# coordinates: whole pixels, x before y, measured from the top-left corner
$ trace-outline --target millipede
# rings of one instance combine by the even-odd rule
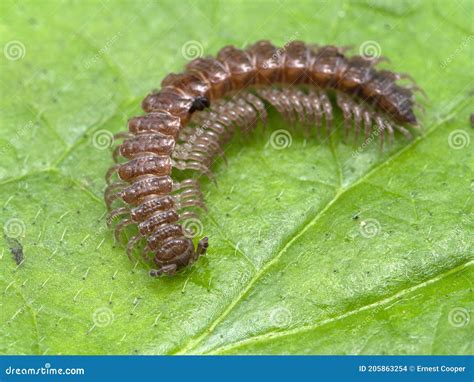
[[[293,41],[279,49],[266,40],[257,42],[245,49],[227,46],[220,50],[216,57],[201,57],[188,62],[183,73],[166,75],[161,84],[161,89],[152,91],[142,102],[143,115],[131,118],[128,122],[128,131],[115,134],[114,139],[124,139],[113,151],[114,164],[106,174],[107,185],[104,196],[109,213],[107,219],[109,226],[116,218],[121,219],[115,226],[115,237],[118,242],[125,227],[135,224],[138,233],[127,242],[126,251],[130,258],[138,242],[146,242],[141,252],[144,259],[155,263],[150,276],[171,275],[193,263],[207,251],[208,237],[201,238],[196,246],[184,227],[185,220],[199,218],[199,211],[206,211],[203,194],[200,189],[199,176],[204,175],[214,180],[211,167],[217,157],[225,158],[223,149],[238,129],[245,134],[251,132],[260,123],[267,125],[267,107],[273,107],[290,125],[295,123],[326,137],[332,133],[334,109],[339,107],[343,118],[344,138],[353,129],[356,140],[360,133],[366,138],[374,131],[378,132],[382,147],[385,140],[393,141],[395,130],[409,139],[413,136],[410,130],[420,128],[413,108],[422,107],[414,98],[415,91],[423,92],[410,75],[374,68],[377,64],[387,58],[358,55],[348,56],[349,47],[319,46]],[[187,171],[197,175],[178,181],[172,170]],[[396,83],[400,80],[408,80],[406,85]]]

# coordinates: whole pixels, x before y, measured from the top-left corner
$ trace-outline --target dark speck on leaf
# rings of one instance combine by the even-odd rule
[[[24,259],[24,257],[23,248],[21,244],[16,238],[12,238],[5,235],[4,236],[4,237],[6,241],[12,255],[12,257],[16,264],[19,265],[23,263]]]

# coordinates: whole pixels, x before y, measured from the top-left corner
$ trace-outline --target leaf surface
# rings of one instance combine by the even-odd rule
[[[5,54],[1,57],[0,156],[0,220],[5,236],[0,242],[0,353],[5,354],[159,354],[205,353],[220,354],[472,354],[473,223],[473,131],[469,121],[473,106],[472,22],[473,2],[415,1],[323,2],[297,1],[253,2],[110,2],[6,2],[1,3],[1,41]],[[224,44],[242,46],[262,38],[283,45],[292,38],[322,44],[353,45],[355,53],[364,42],[373,41],[391,61],[390,69],[411,74],[429,95],[421,134],[409,143],[398,135],[394,144],[381,152],[376,141],[359,151],[362,142],[345,144],[337,132],[328,140],[307,139],[271,112],[269,128],[235,140],[227,147],[228,167],[218,161],[214,167],[219,187],[203,181],[209,212],[202,217],[203,234],[209,236],[210,250],[197,264],[173,278],[151,279],[143,263],[130,263],[104,222],[105,206],[102,199],[105,172],[112,163],[110,148],[101,146],[102,140],[124,129],[128,118],[139,113],[140,100],[169,72],[179,72],[186,62],[183,46],[194,40],[205,54],[215,54]],[[271,133],[282,128],[290,132],[291,146],[277,151],[271,143]],[[21,42],[19,60],[6,48],[11,42]],[[341,114],[336,114],[336,125],[342,124]]]

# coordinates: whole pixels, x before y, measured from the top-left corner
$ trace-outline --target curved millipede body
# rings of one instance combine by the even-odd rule
[[[151,252],[156,267],[150,275],[172,274],[195,261],[207,251],[208,238],[201,239],[196,247],[184,226],[187,220],[196,218],[198,209],[206,209],[197,179],[186,179],[179,182],[172,178],[173,170],[191,170],[214,179],[210,166],[218,156],[224,157],[223,147],[232,137],[236,129],[248,134],[260,121],[266,124],[267,116],[266,105],[271,105],[291,124],[298,122],[309,132],[314,126],[318,135],[330,134],[333,128],[333,109],[339,107],[344,119],[344,137],[353,129],[356,139],[359,134],[367,137],[374,129],[378,130],[382,146],[387,134],[391,140],[397,130],[409,139],[411,135],[408,127],[418,127],[414,109],[416,104],[413,94],[419,89],[409,75],[375,69],[376,64],[385,59],[359,56],[347,56],[344,48],[329,46],[316,47],[297,40],[287,44],[284,49],[278,49],[268,41],[260,41],[244,50],[230,46],[224,47],[215,57],[199,58],[188,63],[184,72],[179,74],[170,74],[161,82],[161,90],[152,92],[141,102],[145,114],[128,120],[128,132],[115,135],[125,140],[114,150],[115,165],[107,172],[106,179],[109,184],[105,192],[105,200],[110,210],[116,201],[121,201],[123,205],[112,210],[107,218],[109,224],[116,218],[122,218],[115,227],[115,235],[118,240],[122,229],[131,224],[138,226],[138,233],[128,242],[127,251],[129,257],[138,241],[146,241],[142,254],[146,260]],[[396,83],[402,79],[410,79],[411,85],[405,87]],[[112,183],[113,176],[120,178]]]

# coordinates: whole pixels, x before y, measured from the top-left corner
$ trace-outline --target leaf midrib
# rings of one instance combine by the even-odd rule
[[[367,311],[385,305],[417,290],[428,286],[474,265],[474,260],[470,260],[453,268],[446,270],[439,274],[418,284],[401,290],[387,297],[381,299],[374,302],[357,308],[334,317],[329,318],[318,322],[312,325],[304,325],[293,329],[289,329],[276,332],[270,332],[260,335],[255,336],[226,345],[220,346],[209,352],[209,354],[218,354],[231,349],[236,348],[249,343],[253,343],[269,339],[288,336],[307,332],[344,319],[355,315],[361,312]]]

